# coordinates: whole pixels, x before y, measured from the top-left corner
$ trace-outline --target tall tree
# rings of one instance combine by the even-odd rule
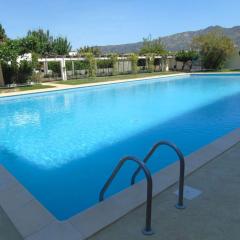
[[[150,35],[148,38],[144,38],[143,41],[143,45],[141,49],[140,50],[140,54],[151,54],[162,55],[167,53],[166,49],[160,38],[156,39],[153,40]]]
[[[87,54],[90,53],[91,53],[95,56],[100,56],[101,54],[101,50],[97,47],[93,47],[85,46],[80,48],[79,47],[78,52],[79,54],[84,56],[87,52]]]
[[[117,64],[118,60],[118,55],[116,54],[111,54],[110,58],[112,63],[112,75],[116,75],[118,70]]]
[[[59,37],[55,39],[54,38],[53,45],[53,52],[58,55],[66,55],[71,51],[72,47],[70,43],[67,39],[68,38]]]
[[[90,52],[86,53],[86,55],[85,55],[88,68],[88,76],[91,77],[96,77],[97,63],[96,59],[93,54],[94,53],[88,53]]]
[[[4,42],[6,41],[7,37],[6,32],[5,34],[5,30],[1,24],[0,25],[0,45]],[[4,86],[5,82],[4,84],[3,72],[2,74],[1,58],[1,55],[0,58],[0,86]],[[0,50],[0,56],[1,54],[1,49]],[[0,47],[1,48],[1,45]]]
[[[193,46],[200,54],[202,62],[204,68],[209,69],[221,69],[226,61],[228,57],[229,57],[233,54],[235,50],[235,46],[232,40],[221,32],[211,31],[213,32],[206,33],[208,34],[198,36],[193,39]]]
[[[137,66],[138,62],[138,55],[136,54],[131,54],[129,58],[130,62],[131,60],[131,65],[132,73],[135,74],[138,72],[138,64]]]
[[[17,58],[20,54],[21,50],[19,46],[19,40],[9,40],[9,39],[1,44],[0,45],[0,62],[2,62],[9,63],[7,62],[15,63]]]
[[[7,36],[5,30],[2,25],[1,23],[0,25],[0,43],[4,42],[7,38]]]
[[[35,52],[41,55],[45,55],[52,54],[53,50],[53,43],[54,39],[52,35],[51,37],[49,30],[38,29],[38,30],[29,31],[27,35],[27,39],[28,41],[30,40],[34,42],[34,52]],[[36,46],[35,44],[36,42]]]

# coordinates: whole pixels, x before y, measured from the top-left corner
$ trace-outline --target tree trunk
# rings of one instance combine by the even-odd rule
[[[191,60],[189,67],[189,71],[191,72],[193,64],[193,62]]]
[[[187,63],[183,62],[182,71],[184,70],[185,66],[185,64]]]
[[[0,86],[4,86],[5,84],[3,76],[1,64],[0,65]]]

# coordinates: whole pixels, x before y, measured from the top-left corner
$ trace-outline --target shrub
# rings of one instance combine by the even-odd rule
[[[9,84],[18,83],[22,84],[25,83],[30,80],[33,73],[33,67],[32,62],[25,61],[21,61],[20,64],[12,64],[2,63],[2,70],[5,84]]]
[[[8,64],[4,62],[0,65],[2,66],[2,71],[4,79],[5,84],[13,84],[15,81],[16,83],[17,71],[16,65],[14,68],[13,65]]]
[[[89,68],[88,63],[89,62],[83,61],[74,61],[74,64],[75,70],[85,70]]]
[[[111,63],[112,61],[111,65],[112,63],[112,75],[116,75],[118,70],[117,65],[118,59],[118,55],[116,54],[112,54],[110,58],[111,58]]]
[[[88,76],[91,77],[96,77],[97,62],[93,54],[91,53],[86,53],[85,58],[86,56],[86,61],[88,65]]]
[[[98,60],[97,63],[97,68],[99,69],[108,68],[112,68],[113,66],[111,59],[107,59],[105,60]]]
[[[56,75],[61,76],[61,66],[60,62],[49,62],[48,65],[48,69],[51,70],[52,70],[53,74],[58,74]]]
[[[176,55],[176,61],[179,61],[183,63],[182,70],[184,70],[185,65],[188,63],[190,63],[190,71],[192,67],[192,62],[195,60],[197,60],[199,56],[197,52],[195,51],[187,51],[181,50],[183,51],[179,51]]]
[[[67,71],[72,71],[72,61],[67,61],[65,62],[66,68]]]
[[[201,58],[204,68],[209,69],[221,69],[229,56],[230,56],[234,53],[235,47],[233,42],[231,39],[219,32],[214,31],[207,34],[198,36],[193,39],[193,47],[195,47],[200,53]]]
[[[138,55],[134,54],[133,53],[130,57],[131,65],[132,69],[132,73],[135,74],[138,72]]]
[[[25,61],[21,61],[18,67],[18,76],[16,82],[17,83],[26,83],[29,79],[30,81],[33,71],[33,69],[32,62]]]
[[[147,68],[149,72],[154,72],[155,68],[154,63],[154,59],[155,59],[153,54],[149,54],[146,58],[147,66]]]

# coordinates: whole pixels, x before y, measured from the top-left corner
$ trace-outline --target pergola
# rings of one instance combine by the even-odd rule
[[[48,75],[48,63],[51,62],[60,62],[61,74],[62,81],[63,80],[67,80],[67,74],[66,65],[66,61],[71,61],[72,63],[72,68],[74,72],[74,61],[84,61],[87,59],[83,57],[45,57],[47,58],[42,58],[38,59],[38,62],[43,62],[44,74]],[[122,57],[118,57],[118,61],[129,61],[129,60],[128,56],[120,56]],[[168,71],[169,67],[168,68],[168,63],[167,61],[165,65],[162,65],[162,71]],[[96,60],[108,60],[111,58],[109,57],[96,57]],[[162,56],[154,56],[154,59],[161,59],[164,57]],[[147,59],[147,56],[139,56],[138,59]],[[173,59],[175,57],[171,56],[168,56],[165,58],[169,59]]]

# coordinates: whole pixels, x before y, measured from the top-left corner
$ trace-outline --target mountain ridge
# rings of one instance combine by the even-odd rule
[[[225,28],[218,25],[214,26],[210,26],[204,29],[202,29],[194,31],[187,31],[170,35],[166,36],[160,38],[165,45],[167,50],[172,51],[186,50],[190,48],[191,44],[193,38],[199,35],[205,34],[212,31],[222,31],[224,34],[232,39],[238,48],[240,48],[240,26],[236,26],[229,28]],[[111,45],[102,46],[98,46],[96,47],[100,48],[103,53],[110,53],[112,52],[125,54],[123,53],[138,52],[141,48],[143,43],[144,42],[140,41],[138,42],[125,44]]]

